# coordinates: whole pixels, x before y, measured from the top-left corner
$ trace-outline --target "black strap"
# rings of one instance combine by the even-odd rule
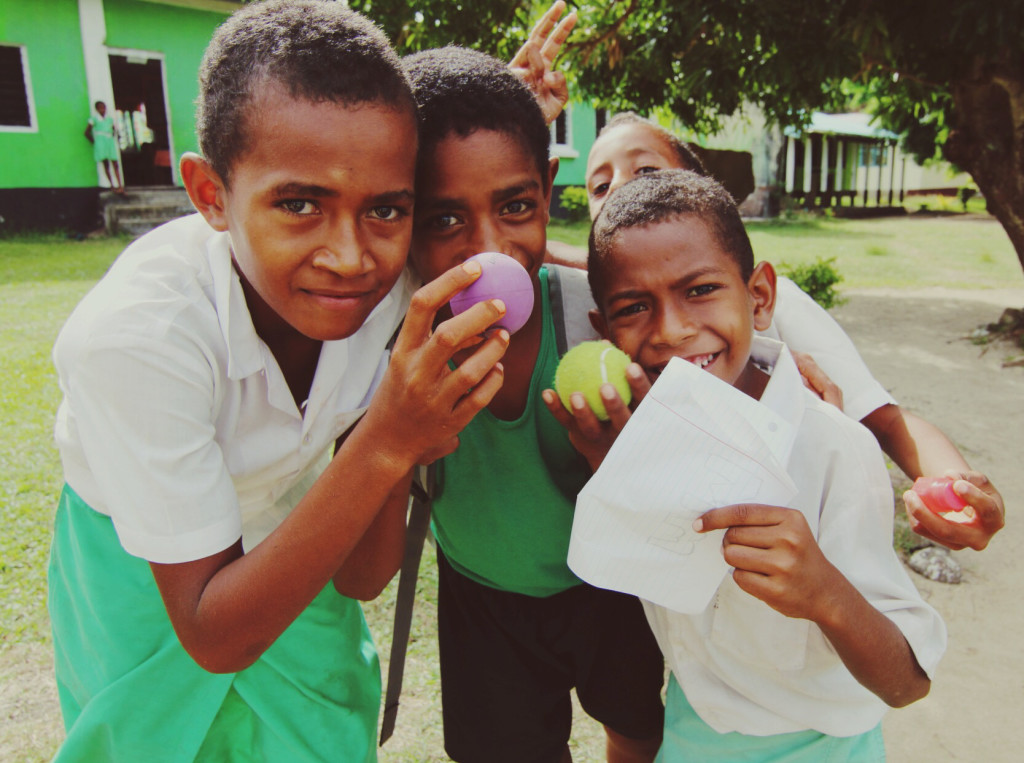
[[[564,295],[562,285],[562,281],[558,267],[547,266],[549,302],[553,319],[556,345],[556,349],[559,357],[565,354],[568,348],[565,315]]]
[[[428,530],[432,495],[434,490],[435,466],[419,469],[422,485],[414,480],[411,492],[412,499],[406,531],[406,545],[399,578],[388,671],[388,678],[379,744],[383,746],[393,733],[397,717],[407,649],[410,634],[418,573],[424,541]]]

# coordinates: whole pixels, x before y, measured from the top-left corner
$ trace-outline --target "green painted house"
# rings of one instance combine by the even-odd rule
[[[212,33],[228,14],[243,5],[239,0],[0,0],[0,232],[28,229],[94,230],[100,223],[100,195],[108,181],[83,133],[95,101],[104,101],[119,125],[122,172],[127,190],[181,186],[176,169],[182,152],[197,150],[194,121],[198,66]],[[717,136],[680,135],[694,142],[711,170],[742,201],[775,186],[799,201],[817,203],[818,197],[882,202],[894,187],[907,191],[944,184],[914,176],[915,166],[898,156],[891,136],[853,132],[830,125],[802,136],[784,135],[755,120],[740,130],[734,125]],[[564,186],[583,186],[588,152],[608,113],[576,101],[552,125],[552,154],[560,159],[553,204],[554,214],[560,214],[558,198]]]
[[[95,101],[104,101],[119,126],[122,170],[127,188],[180,185],[176,162],[183,152],[197,150],[193,125],[199,61],[215,28],[242,3],[221,0],[0,0],[0,158],[0,230],[63,228],[82,231],[97,228],[100,190],[108,184],[83,133]]]

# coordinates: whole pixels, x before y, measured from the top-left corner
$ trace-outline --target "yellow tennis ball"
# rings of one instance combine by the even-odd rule
[[[570,397],[573,392],[581,392],[598,419],[606,421],[609,417],[600,395],[600,388],[605,383],[611,383],[627,405],[631,399],[631,390],[627,381],[625,371],[631,360],[627,354],[607,342],[589,341],[580,344],[567,352],[560,361],[556,371],[554,382],[555,389],[565,407],[571,412]]]

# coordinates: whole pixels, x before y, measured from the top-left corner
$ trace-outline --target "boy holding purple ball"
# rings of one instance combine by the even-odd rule
[[[556,269],[543,268],[549,202],[558,160],[548,158],[549,132],[533,95],[502,63],[482,54],[456,47],[410,55],[404,62],[420,109],[420,144],[411,263],[426,282],[481,251],[510,255],[531,274],[535,305],[524,325],[513,334],[502,362],[505,383],[495,397],[461,434],[459,448],[441,461],[432,528],[437,541],[439,572],[439,633],[445,749],[455,761],[569,761],[573,687],[584,709],[607,728],[609,761],[652,761],[661,741],[663,662],[637,598],[584,585],[568,568],[566,560],[576,495],[591,472],[544,404],[541,392],[550,387],[559,358],[551,283]],[[567,312],[583,315],[593,306],[587,294],[582,304],[567,305]],[[568,279],[585,277],[577,271],[557,274]]]

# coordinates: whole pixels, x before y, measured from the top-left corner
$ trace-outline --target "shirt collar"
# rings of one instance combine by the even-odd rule
[[[264,345],[255,330],[238,273],[234,269],[231,257],[230,241],[227,232],[213,234],[208,243],[208,258],[213,281],[214,302],[228,354],[228,377],[234,380],[245,378],[265,369],[267,363],[263,349]],[[365,327],[384,319],[391,325],[406,310],[416,281],[410,271],[405,269],[389,292],[373,309],[364,322]],[[331,367],[337,366],[344,367],[348,358],[346,339],[324,342],[321,354],[321,363],[325,362]]]
[[[240,279],[232,264],[230,241],[227,232],[217,232],[209,239],[207,253],[213,284],[214,304],[225,342],[228,359],[228,377],[233,380],[241,380],[266,368],[261,347],[261,341],[255,331],[245,298]]]

